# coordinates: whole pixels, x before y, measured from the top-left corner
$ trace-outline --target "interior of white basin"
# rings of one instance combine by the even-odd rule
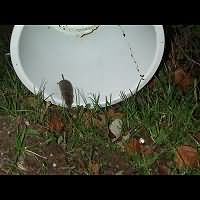
[[[75,98],[74,106],[78,105],[85,105],[86,101],[91,104],[91,97],[95,96],[99,96],[99,103],[104,107],[107,98],[112,100],[112,104],[122,101],[120,95],[123,91],[128,97],[130,94],[130,90],[134,93],[140,82],[140,89],[145,86],[152,77],[157,69],[163,56],[164,44],[164,35],[162,26],[144,25],[146,26],[134,26],[102,25],[95,31],[83,37],[79,37],[69,36],[47,26],[41,26],[37,25],[31,26],[26,25],[24,26],[15,26],[12,37],[11,44],[11,56],[13,64],[17,74],[26,87],[33,92],[38,90],[45,81],[45,97],[52,95],[48,100],[57,105],[63,105],[63,101],[61,97],[60,91],[57,83],[62,79],[61,74],[64,74],[64,77],[71,82],[74,88],[74,96],[77,96],[77,91],[79,91],[79,98]]]

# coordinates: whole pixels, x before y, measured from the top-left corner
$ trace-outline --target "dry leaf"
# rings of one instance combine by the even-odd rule
[[[186,75],[185,71],[181,68],[178,68],[174,73],[174,79],[175,85],[181,84],[181,83],[184,79]]]
[[[129,142],[126,146],[127,153],[131,155],[137,153],[141,153],[141,145],[137,139],[133,138],[132,137],[129,141]]]
[[[123,117],[123,113],[119,112],[115,112],[113,109],[109,109],[107,112],[108,119],[109,118],[110,118],[114,120],[117,119],[121,119]]]
[[[122,134],[122,127],[123,123],[122,120],[118,119],[116,119],[116,121],[115,119],[109,127],[109,129],[113,136],[114,134],[115,138],[114,137],[113,142],[117,141],[121,136]]]
[[[169,168],[166,166],[162,164],[158,164],[158,171],[160,175],[169,175]]]
[[[38,133],[43,134],[47,132],[48,131],[47,128],[39,124],[34,124],[30,125],[30,128],[37,130]]]
[[[86,128],[90,128],[92,124],[92,117],[93,119],[92,114],[91,112],[86,112],[84,113],[83,114],[82,119],[83,123]]]
[[[63,131],[64,127],[64,125],[60,117],[57,112],[53,112],[51,115],[49,123],[49,127],[50,131],[55,132],[59,132]]]
[[[182,82],[181,87],[183,91],[187,91],[193,84],[193,80],[191,76],[189,75],[191,74],[187,74],[185,78]]]
[[[192,147],[188,146],[183,146],[185,145],[178,147],[176,150],[176,157],[175,161],[178,168],[187,167],[197,167],[199,163],[198,154],[197,150]]]
[[[141,145],[141,152],[146,156],[152,155],[154,152],[153,148],[150,146],[146,145],[142,146],[144,145]]]
[[[102,114],[98,115],[95,119],[95,123],[98,128],[101,128],[105,126],[106,124],[106,118],[104,114]]]
[[[86,128],[90,128],[93,122],[98,128],[102,128],[106,126],[106,118],[104,114],[100,114],[95,117],[91,112],[87,112],[83,113],[82,119],[84,124]]]
[[[89,162],[88,170],[89,170],[90,175],[99,175],[100,169],[99,164],[95,161],[93,160]]]
[[[174,76],[174,82],[176,86],[180,89],[185,92],[186,91],[188,90],[193,83],[193,81],[192,77],[190,73],[186,73],[182,68],[179,68],[175,71]]]
[[[17,126],[21,125],[24,121],[22,117],[21,116],[17,116],[16,120],[16,124]]]
[[[147,86],[149,86],[147,87],[151,90],[154,90],[155,89],[157,84],[157,80],[154,78],[151,80],[150,81]]]

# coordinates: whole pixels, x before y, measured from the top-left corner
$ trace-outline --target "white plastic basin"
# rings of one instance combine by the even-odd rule
[[[66,34],[47,25],[16,25],[13,31],[11,41],[11,57],[14,68],[18,76],[24,85],[33,93],[38,92],[42,85],[45,81],[45,98],[50,97],[46,100],[58,105],[64,105],[61,95],[59,87],[57,83],[62,79],[61,74],[64,74],[64,77],[71,82],[74,88],[74,106],[92,102],[91,97],[99,97],[99,104],[105,107],[106,99],[111,100],[111,104],[115,104],[121,101],[121,91],[128,96],[135,93],[137,88],[140,90],[146,85],[155,73],[159,66],[163,56],[165,41],[163,26],[159,25],[102,25],[92,32],[83,36],[83,37],[71,34]]]

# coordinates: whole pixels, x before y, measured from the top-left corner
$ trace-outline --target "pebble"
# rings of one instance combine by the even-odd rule
[[[139,141],[140,144],[144,144],[145,142],[146,141],[142,138],[140,138]]]
[[[53,154],[51,152],[50,157],[53,157]]]
[[[30,126],[30,125],[29,121],[27,121],[25,120],[24,122],[26,126]]]
[[[57,164],[56,166],[56,163],[53,163],[53,167],[56,168]]]

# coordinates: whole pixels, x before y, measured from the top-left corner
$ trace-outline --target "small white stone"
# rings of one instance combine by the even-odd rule
[[[146,141],[142,138],[140,138],[139,141],[140,144],[144,144],[145,142]]]
[[[29,121],[25,120],[24,122],[26,126],[30,126],[30,125]]]
[[[53,167],[56,168],[57,164],[56,166],[56,163],[53,163]]]
[[[51,152],[50,157],[53,157],[53,154]]]

